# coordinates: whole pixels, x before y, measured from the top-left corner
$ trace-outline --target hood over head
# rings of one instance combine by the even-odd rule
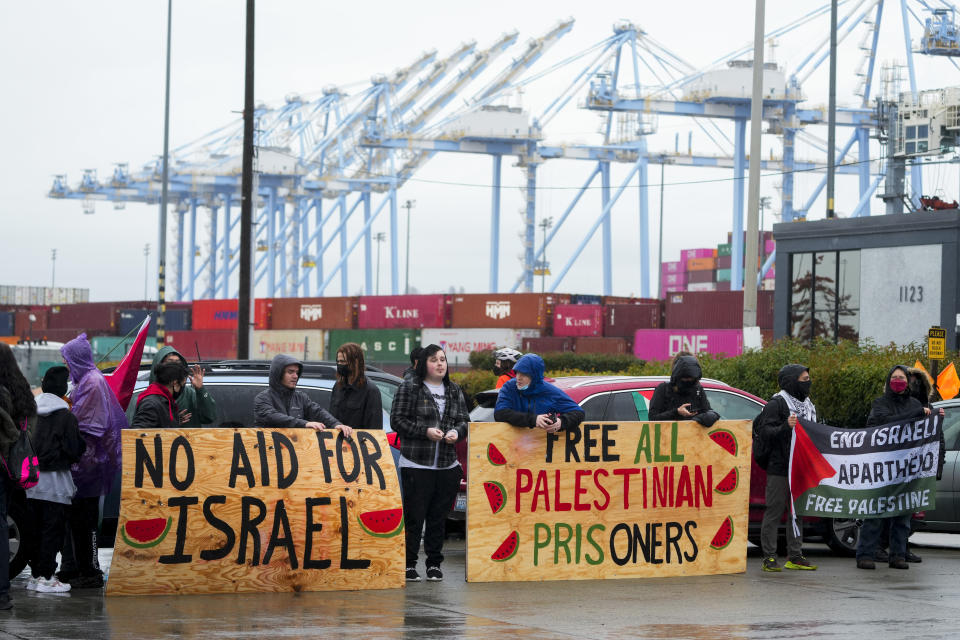
[[[782,367],[778,373],[778,384],[780,388],[795,398],[802,400],[806,398],[806,394],[799,390],[799,378],[804,372],[808,372],[809,368],[801,364],[789,364]]]
[[[894,372],[898,369],[904,372],[907,377],[908,383],[910,379],[910,366],[899,364],[892,366],[886,377],[884,389],[884,395],[891,397],[906,397],[910,396],[910,392],[909,383],[906,390],[900,394],[895,393],[890,387],[890,380]]]
[[[284,369],[290,365],[297,365],[302,376],[303,365],[301,361],[291,356],[284,354],[278,354],[272,359],[270,368],[269,383],[272,390],[280,392],[289,392],[290,390],[282,384],[282,380]]]
[[[922,404],[927,405],[930,401],[931,394],[933,387],[931,375],[923,369],[911,367],[908,370],[908,380],[912,396],[918,399]]]
[[[543,382],[545,369],[545,365],[543,360],[539,355],[533,354],[527,354],[519,359],[513,368],[516,373],[523,373],[532,379],[528,390],[533,390]]]
[[[37,396],[36,395],[37,411],[38,416],[46,416],[60,409],[69,409],[68,403],[60,397],[52,393],[44,392]]]
[[[152,383],[156,381],[156,369],[163,360],[166,357],[172,353],[178,355],[185,364],[186,362],[186,358],[172,346],[164,346],[158,350],[153,359],[150,371],[149,382]]]
[[[65,344],[61,349],[61,354],[69,369],[70,381],[75,385],[88,373],[96,368],[93,356],[92,348],[85,333],[81,333],[78,337]]]
[[[673,365],[670,380],[672,385],[677,385],[680,379],[688,377],[698,381],[702,378],[702,370],[698,360],[695,356],[679,356],[675,361]]]

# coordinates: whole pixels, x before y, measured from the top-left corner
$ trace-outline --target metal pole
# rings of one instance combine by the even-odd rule
[[[55,266],[57,249],[51,249],[52,270],[51,289],[55,289]]]
[[[836,69],[837,47],[837,24],[838,0],[831,0],[831,7],[829,85],[828,128],[827,157],[828,162],[827,171],[827,208],[826,215],[827,219],[835,217],[834,204],[835,156],[836,101]]]
[[[415,204],[415,200],[406,200],[403,206],[407,211],[406,247],[405,283],[405,294],[409,295],[410,291],[409,280],[410,252],[410,231],[411,219],[410,215],[411,209]]]
[[[663,234],[664,198],[665,162],[665,157],[661,156],[661,163],[660,200],[659,208],[660,206],[659,219],[658,260],[659,264],[658,271],[658,297],[663,298],[663,263],[662,256]]]
[[[157,340],[160,345],[165,344],[165,267],[167,224],[169,161],[169,120],[170,98],[171,52],[172,0],[168,0],[165,93],[161,199],[160,204],[158,250],[158,277]]]
[[[254,36],[255,0],[247,0],[246,5],[245,60],[245,76],[243,122],[242,179],[241,189],[240,252],[238,310],[238,330],[237,355],[239,359],[249,359],[252,286],[252,261],[253,201],[254,109]]]
[[[386,232],[379,232],[374,236],[377,243],[377,251],[376,274],[376,295],[380,295],[380,263],[381,247],[383,242],[386,238]]]
[[[756,0],[753,69],[753,84],[751,104],[751,135],[750,158],[748,178],[748,194],[745,266],[743,288],[743,327],[757,327],[756,311],[757,307],[758,218],[760,181],[763,86],[764,28],[765,0]]]
[[[148,293],[148,278],[149,266],[150,244],[148,243],[144,246],[145,264],[144,297],[144,300],[149,300]]]

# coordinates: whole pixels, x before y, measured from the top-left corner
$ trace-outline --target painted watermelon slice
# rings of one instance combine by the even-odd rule
[[[489,443],[487,450],[488,461],[495,466],[501,466],[507,463],[506,459],[496,446],[492,443]]]
[[[735,466],[715,487],[715,492],[725,495],[729,494],[736,490],[739,482],[738,471]]]
[[[719,428],[709,432],[708,437],[733,456],[736,456],[738,451],[738,443],[736,438],[733,433],[726,429]]]
[[[126,521],[121,531],[121,535],[126,545],[139,549],[144,549],[153,547],[161,543],[169,532],[172,522],[172,517],[158,518]]]
[[[493,513],[495,514],[501,511],[505,505],[506,501],[506,491],[504,487],[501,483],[494,481],[486,481],[483,485]]]
[[[363,530],[368,534],[375,537],[385,538],[392,537],[400,533],[403,529],[404,522],[402,508],[366,512],[358,515],[358,522]]]
[[[732,518],[728,516],[721,525],[710,544],[710,547],[715,550],[721,550],[728,546],[733,539],[734,533],[734,527]]]
[[[491,555],[491,559],[498,562],[507,561],[515,556],[519,548],[519,533],[514,529],[501,544],[497,550]]]

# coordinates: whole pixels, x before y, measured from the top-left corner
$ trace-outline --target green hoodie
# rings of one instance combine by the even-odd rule
[[[199,427],[216,422],[217,414],[216,402],[205,387],[197,389],[191,385],[186,385],[176,400],[178,408],[191,414],[191,419],[180,426],[185,427]],[[165,346],[159,349],[152,362],[149,383],[155,382],[156,374],[156,369],[166,356],[173,354],[179,355],[185,364],[187,362],[180,352],[169,346]]]

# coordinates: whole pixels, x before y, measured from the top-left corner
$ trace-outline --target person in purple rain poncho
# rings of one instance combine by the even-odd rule
[[[72,410],[78,420],[80,432],[86,443],[86,449],[80,460],[70,468],[77,491],[70,510],[69,531],[72,542],[74,565],[69,562],[69,544],[64,554],[64,562],[58,577],[69,582],[72,588],[98,588],[103,586],[103,575],[98,562],[97,532],[100,497],[108,494],[121,463],[121,430],[128,426],[126,416],[109,384],[95,365],[91,345],[84,333],[61,347],[61,353],[69,369],[70,379],[73,386],[70,395]]]

